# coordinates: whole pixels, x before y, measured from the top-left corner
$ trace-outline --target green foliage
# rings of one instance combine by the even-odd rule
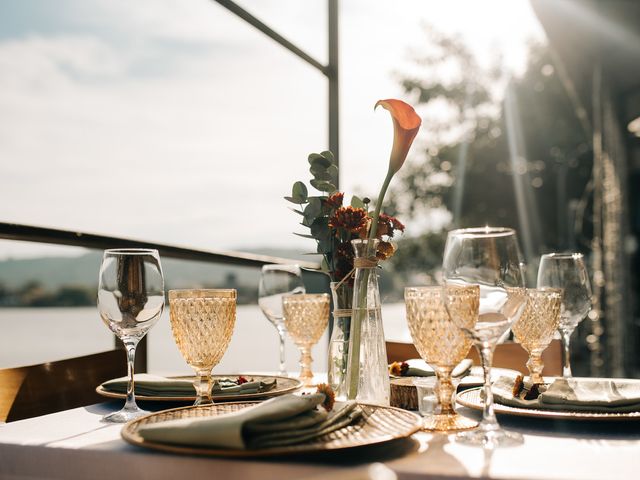
[[[581,249],[588,238],[588,225],[583,225],[582,234],[574,237],[572,224],[576,219],[575,204],[584,206],[583,195],[591,172],[591,148],[581,129],[558,76],[554,71],[550,53],[546,46],[534,45],[530,47],[527,69],[520,78],[511,78],[500,65],[499,59],[488,70],[477,64],[470,50],[460,39],[447,37],[429,30],[430,43],[429,54],[416,60],[416,66],[423,69],[414,76],[403,78],[401,82],[407,94],[419,99],[423,111],[447,105],[450,115],[434,115],[427,124],[431,130],[426,134],[428,147],[418,161],[407,162],[400,173],[389,198],[391,206],[404,217],[417,220],[433,209],[451,212],[453,223],[444,228],[489,225],[511,226],[519,229],[523,220],[529,224],[536,253],[546,250]],[[419,239],[404,237],[392,262],[398,270],[433,269],[441,264],[441,252],[434,256],[426,244],[417,249]],[[528,204],[527,219],[519,219],[516,207],[515,179],[524,185]],[[509,134],[524,147],[513,162],[509,148]],[[507,118],[505,91],[516,113],[517,124]],[[434,234],[445,235],[444,231]]]
[[[322,267],[324,271],[330,272],[333,261],[333,253],[335,249],[334,241],[328,223],[333,209],[328,206],[325,201],[329,196],[337,191],[336,185],[338,178],[338,169],[333,154],[329,151],[324,151],[320,153],[312,153],[308,156],[309,168],[312,177],[309,184],[322,195],[309,196],[306,185],[301,180],[294,183],[291,197],[283,197],[288,201],[300,205],[303,210],[293,210],[304,218],[300,224],[309,229],[309,234],[293,233],[296,235],[305,238],[316,240],[316,252],[323,255]]]
[[[305,183],[298,181],[293,184],[291,197],[284,197],[287,201],[299,205],[301,209],[291,209],[302,217],[301,225],[309,229],[309,234],[295,233],[296,236],[316,240],[316,252],[323,255],[322,269],[330,275],[334,281],[342,280],[353,269],[353,253],[351,249],[350,241],[356,238],[364,238],[371,223],[371,214],[368,209],[368,201],[353,195],[350,207],[343,207],[344,195],[337,191],[338,169],[332,153],[328,151],[310,154],[308,158],[312,177],[309,184],[322,194],[309,196]],[[377,235],[379,239],[385,238],[389,240],[396,230],[405,230],[396,220],[386,218],[384,232]],[[385,259],[392,254],[389,244],[379,250],[380,258]]]

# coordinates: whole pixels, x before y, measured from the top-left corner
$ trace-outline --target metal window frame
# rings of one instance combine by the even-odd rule
[[[91,234],[83,232],[63,230],[4,222],[0,222],[0,239],[54,244],[99,249],[123,247],[154,248],[164,257],[241,266],[258,267],[270,263],[292,263],[288,259],[243,253],[199,250],[137,240]],[[328,144],[338,165],[339,159],[339,86],[338,47],[338,0],[327,0],[328,8],[328,64],[324,65],[318,61],[231,0],[213,0],[218,4],[248,23],[325,75],[328,80]],[[147,346],[145,337],[139,344],[136,365],[136,371],[146,371],[147,359]],[[301,266],[316,272],[320,267],[317,263],[296,261]],[[122,345],[115,339],[115,349],[122,349]],[[335,187],[340,187],[338,179]]]
[[[338,0],[327,0],[328,14],[328,64],[324,65],[293,43],[278,33],[266,24],[231,0],[213,0],[221,6],[226,9],[257,29],[308,64],[325,75],[328,81],[328,140],[329,148],[334,155],[337,165],[339,165],[339,57],[338,28]],[[339,189],[339,177],[335,186]]]

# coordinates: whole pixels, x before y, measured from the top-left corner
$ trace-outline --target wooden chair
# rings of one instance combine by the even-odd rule
[[[122,347],[118,345],[114,350],[68,359],[29,366],[4,369],[0,370],[0,422],[9,422],[101,402],[106,400],[95,392],[95,388],[106,380],[127,375],[126,358]],[[139,344],[136,355],[136,372],[146,372],[146,343],[144,339]]]
[[[525,364],[528,359],[528,355],[524,349],[518,344],[513,342],[507,342],[497,346],[494,354],[493,365],[496,367],[507,368],[519,371],[524,374],[529,374]],[[543,374],[547,376],[560,376],[562,372],[561,345],[559,340],[553,340],[547,349],[543,353],[544,370]],[[413,344],[391,342],[387,342],[387,356],[390,363],[396,361],[402,361],[413,358],[421,358]],[[480,365],[479,357],[475,348],[472,348],[467,358],[473,359],[475,365]]]

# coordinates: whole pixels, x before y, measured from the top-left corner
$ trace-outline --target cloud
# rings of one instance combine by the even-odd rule
[[[63,1],[52,9],[47,2],[30,1],[6,4],[0,20],[0,216],[1,220],[89,231],[208,248],[240,248],[258,245],[310,245],[289,234],[298,228],[296,215],[288,211],[282,198],[295,180],[308,178],[307,153],[327,148],[327,82],[319,73],[210,0],[188,2],[140,0],[126,4],[104,0]],[[425,2],[408,1],[407,8],[389,8],[389,3],[344,2],[341,21],[341,124],[343,189],[375,195],[385,172],[392,137],[389,116],[371,111],[376,99],[403,95],[392,73],[401,69],[409,46],[419,44],[421,38],[420,16],[445,21],[446,16]],[[326,52],[325,1],[305,2],[262,1],[242,2],[245,7],[322,59]]]

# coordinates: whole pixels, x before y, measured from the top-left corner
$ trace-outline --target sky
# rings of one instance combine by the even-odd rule
[[[309,180],[307,154],[327,149],[327,81],[319,73],[211,0],[57,0],[25,0],[0,3],[0,221],[52,227],[207,249],[239,250],[260,247],[294,247],[304,251],[313,249],[313,245],[290,234],[303,229],[283,198],[296,180]],[[544,38],[527,0],[400,0],[344,0],[340,2],[341,188],[349,195],[355,192],[375,196],[385,175],[392,138],[391,120],[385,110],[372,111],[377,99],[407,98],[400,87],[398,78],[428,46],[423,26],[429,25],[444,33],[461,35],[484,65],[498,53],[516,74],[524,65],[527,42]],[[327,61],[326,0],[241,0],[237,2],[323,63]],[[56,247],[0,241],[0,258],[74,252]],[[416,142],[421,147],[429,145],[429,118],[425,118]],[[420,225],[439,221],[436,215]]]

